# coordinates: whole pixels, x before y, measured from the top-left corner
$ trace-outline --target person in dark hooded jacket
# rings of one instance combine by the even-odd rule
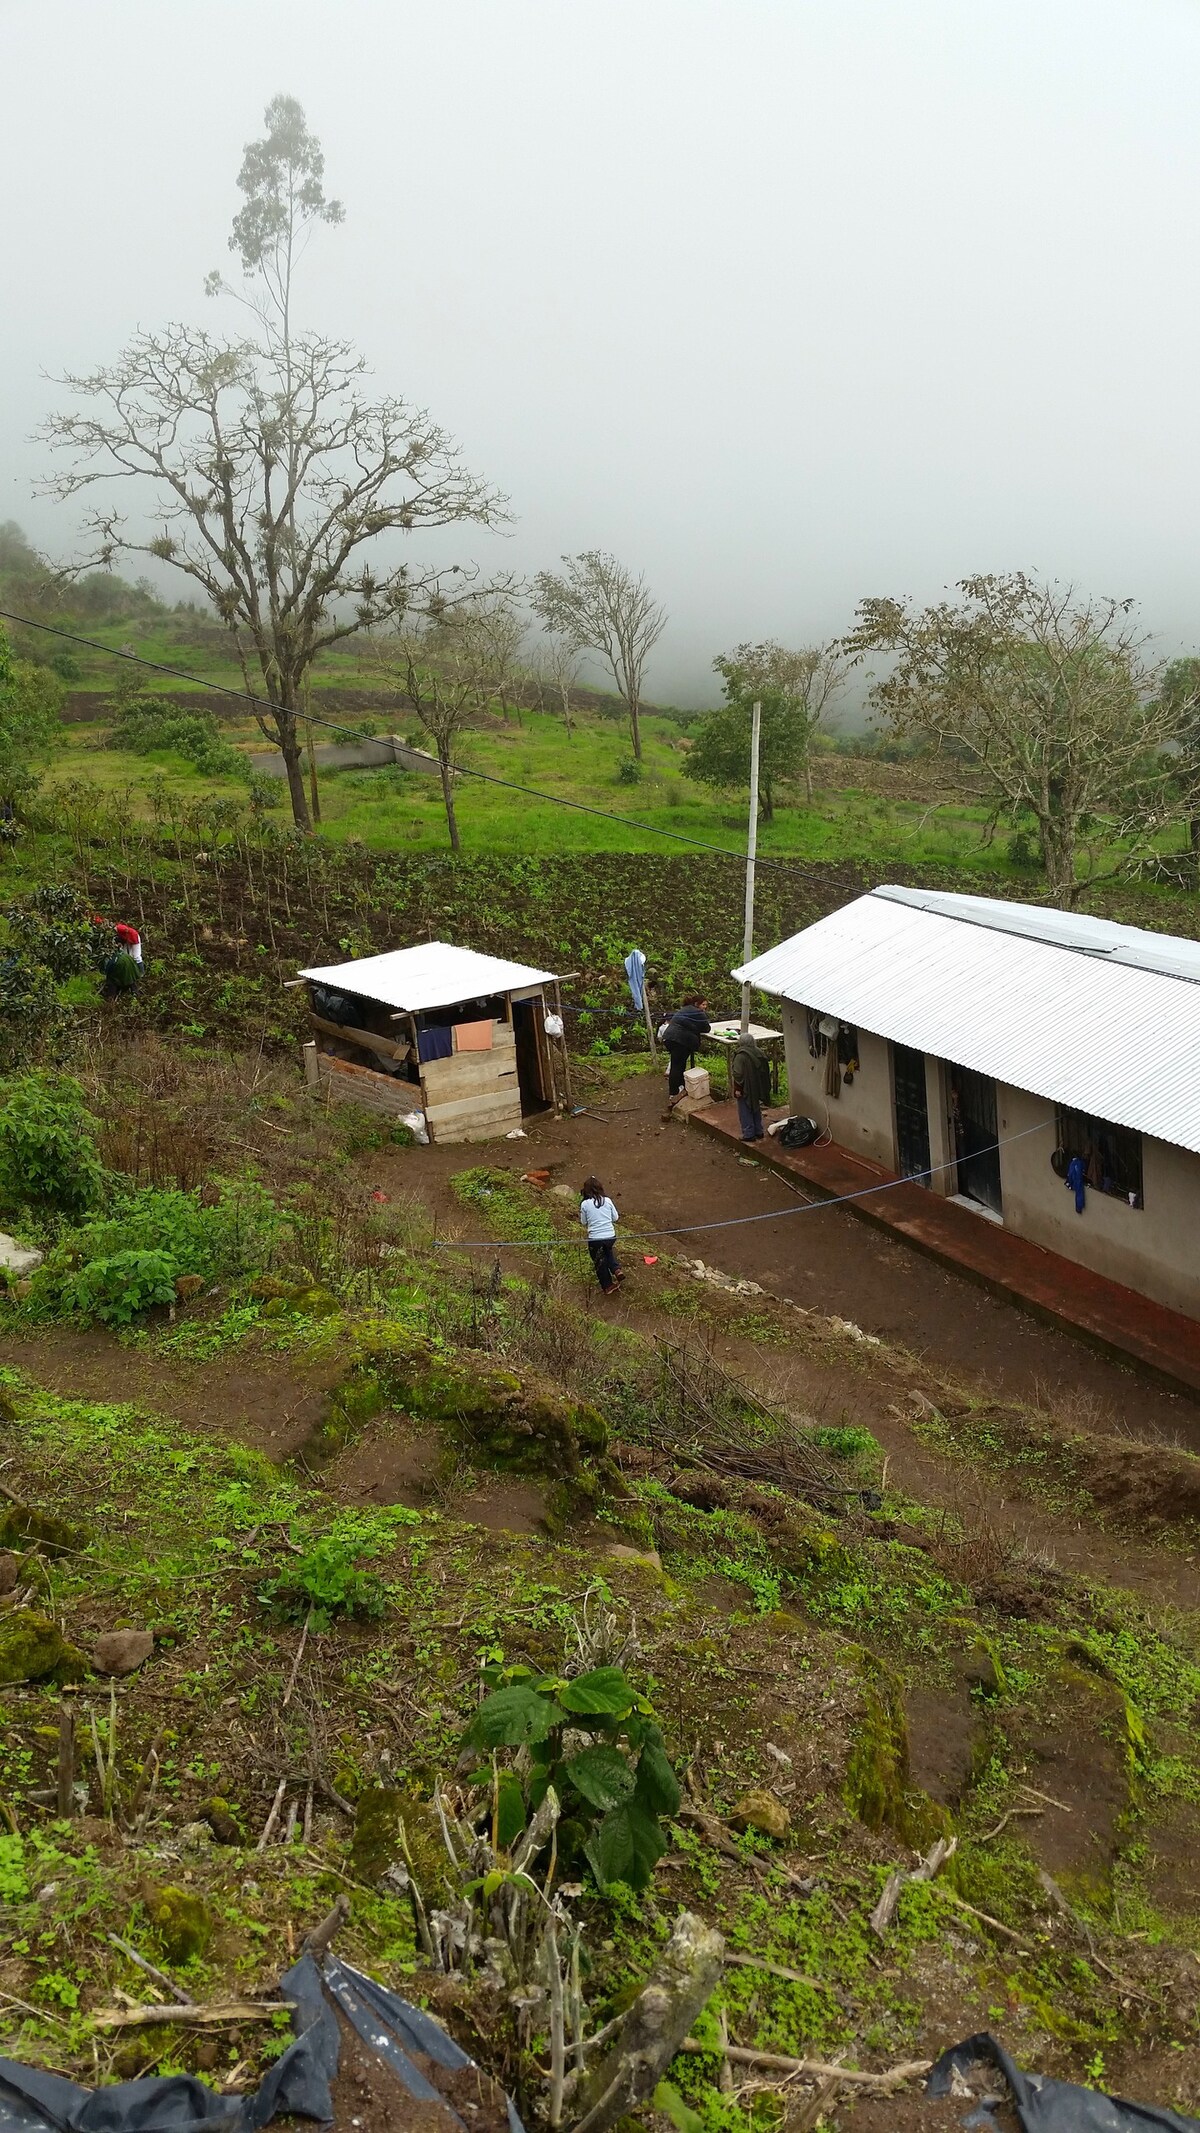
[[[679,1102],[684,1090],[684,1073],[690,1061],[694,1059],[700,1040],[710,1031],[711,1023],[706,1011],[706,1000],[691,994],[666,1024],[661,1038],[669,1058],[668,1096],[672,1104]]]
[[[770,1064],[752,1035],[746,1033],[739,1036],[731,1061],[731,1084],[736,1101],[743,1143],[764,1139],[762,1106],[771,1099]]]

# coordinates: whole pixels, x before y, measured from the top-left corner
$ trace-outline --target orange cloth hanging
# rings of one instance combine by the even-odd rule
[[[493,1046],[494,1022],[490,1019],[454,1025],[453,1032],[455,1052],[491,1050]]]

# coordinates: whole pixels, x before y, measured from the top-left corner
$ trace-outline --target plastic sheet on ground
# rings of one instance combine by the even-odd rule
[[[335,2004],[369,2050],[390,2070],[415,2101],[438,2104],[453,2121],[462,2122],[409,2056],[417,2052],[448,2070],[467,2068],[474,2063],[437,2022],[372,1979],[332,1956],[320,1967],[306,1955],[280,1980],[281,1997],[296,2004],[292,2019],[295,2037],[253,2094],[223,2096],[193,2076],[144,2078],[88,2090],[61,2076],[0,2057],[0,2128],[5,2133],[195,2133],[253,2133],[276,2117],[294,2114],[328,2124],[333,2120],[332,2085],[338,2074],[340,2037]],[[510,2133],[524,2133],[512,2100],[507,2101]]]
[[[1167,2108],[1135,2103],[1091,2089],[1020,2070],[990,2033],[978,2033],[943,2053],[927,2077],[926,2092],[930,2097],[945,2097],[954,2093],[954,2078],[984,2064],[994,2067],[1007,2085],[1022,2133],[1200,2133],[1200,2119],[1185,2117]],[[987,2133],[996,2123],[985,2103],[979,2102],[963,2122],[977,2133]]]

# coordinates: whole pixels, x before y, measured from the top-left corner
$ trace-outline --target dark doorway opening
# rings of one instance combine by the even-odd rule
[[[921,1052],[893,1043],[893,1078],[897,1159],[900,1176],[929,1185],[930,1148],[925,1059]]]
[[[995,1081],[991,1078],[957,1066],[950,1067],[950,1107],[957,1162],[958,1192],[1000,1215],[1003,1211]]]
[[[512,1006],[517,1071],[522,1111],[526,1115],[551,1108],[551,1100],[547,1093],[547,1082],[542,1025],[545,1010],[543,1000],[539,995],[536,999],[514,1000]]]

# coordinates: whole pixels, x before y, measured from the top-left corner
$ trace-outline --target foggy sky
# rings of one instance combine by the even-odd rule
[[[325,148],[327,188],[346,203],[345,225],[316,234],[301,272],[299,321],[357,341],[385,388],[424,404],[512,499],[516,528],[501,542],[464,527],[457,545],[486,564],[529,572],[583,546],[604,545],[645,571],[672,615],[647,681],[660,698],[712,701],[711,655],[747,636],[802,642],[845,628],[862,594],[934,595],[968,571],[1028,567],[1138,600],[1165,653],[1200,644],[1197,472],[1200,7],[1192,0],[311,0],[0,0],[4,232],[0,336],[0,509],[56,557],[73,552],[76,507],[30,501],[41,458],[27,433],[62,396],[41,374],[108,361],[135,327],[218,319],[201,286],[211,266],[238,272],[226,245],[242,149],[275,92],[297,95]]]

